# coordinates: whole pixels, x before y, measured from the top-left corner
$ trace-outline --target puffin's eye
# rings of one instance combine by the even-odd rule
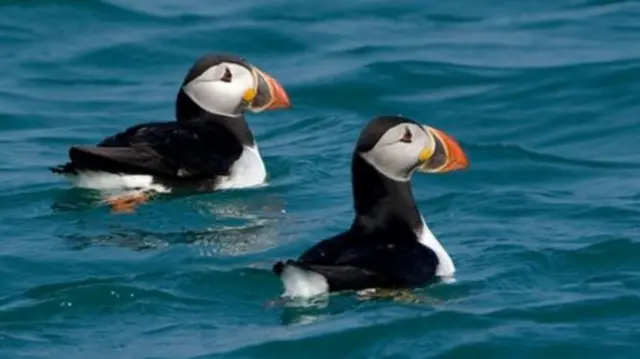
[[[405,131],[402,138],[401,137],[400,142],[409,143],[411,143],[412,139],[412,134],[408,128],[405,128]]]
[[[232,79],[232,75],[228,67],[225,67],[225,71],[221,79],[220,80],[224,82],[230,83]]]

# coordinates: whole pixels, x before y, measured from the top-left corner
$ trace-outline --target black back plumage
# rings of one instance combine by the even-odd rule
[[[66,171],[74,171],[90,170],[130,174],[148,174],[170,181],[182,182],[187,181],[199,181],[222,175],[228,175],[229,169],[242,153],[243,147],[238,138],[238,134],[232,129],[218,121],[210,119],[203,121],[152,123],[138,125],[105,139],[97,146],[75,146],[70,149],[69,154],[71,161]]]

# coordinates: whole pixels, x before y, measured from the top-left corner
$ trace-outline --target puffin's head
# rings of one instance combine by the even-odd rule
[[[430,173],[444,173],[467,168],[469,163],[465,154],[461,147],[452,137],[441,131],[431,127],[420,124],[410,119],[399,116],[382,116],[371,120],[361,133],[356,148],[356,153],[379,172],[396,181],[408,181],[415,171]]]
[[[256,113],[266,110],[284,109],[290,107],[290,102],[288,96],[280,84],[273,78],[263,71],[239,57],[231,55],[208,54],[198,59],[188,72],[182,84],[178,95],[176,107],[176,120],[189,120],[199,116],[203,111],[223,116],[238,117],[248,110]]]

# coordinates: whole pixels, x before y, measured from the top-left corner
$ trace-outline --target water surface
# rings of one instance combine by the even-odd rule
[[[0,356],[4,358],[388,358],[633,358],[640,349],[640,276],[638,228],[640,217],[640,126],[640,4],[636,1],[374,1],[243,1],[239,2],[107,0],[7,0],[0,2],[0,196]],[[349,158],[360,129],[374,115],[400,113],[444,130],[461,140],[473,165],[469,171],[442,176],[416,176],[413,182],[420,209],[453,258],[458,269],[457,282],[418,289],[415,294],[427,299],[421,304],[385,300],[361,301],[352,296],[336,296],[328,303],[307,308],[280,302],[281,284],[268,270],[275,260],[295,256],[316,241],[346,228],[351,221]],[[197,56],[212,51],[236,52],[274,75],[288,89],[294,109],[249,116],[271,177],[266,188],[157,200],[130,215],[111,215],[91,191],[73,189],[46,169],[65,160],[68,145],[92,143],[138,122],[171,120],[175,93],[186,71]]]

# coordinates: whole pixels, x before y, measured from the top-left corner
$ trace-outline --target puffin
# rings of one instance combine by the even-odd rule
[[[402,290],[425,285],[438,279],[445,281],[454,281],[455,266],[450,256],[428,227],[415,202],[410,181],[414,172],[429,173],[446,173],[465,169],[469,167],[467,156],[457,141],[445,132],[403,116],[378,116],[369,121],[360,134],[352,156],[351,168],[353,205],[355,216],[349,229],[315,244],[295,260],[278,261],[271,269],[280,279],[284,288],[283,297],[313,297],[341,291]]]
[[[178,91],[175,103],[175,120],[168,122],[151,122],[138,124],[106,138],[96,145],[79,145],[70,147],[68,152],[69,162],[50,168],[50,172],[65,176],[76,187],[96,189],[105,192],[121,192],[106,199],[114,211],[129,211],[145,201],[154,193],[170,192],[174,190],[199,191],[211,191],[259,186],[266,181],[267,172],[257,144],[244,116],[246,110],[256,113],[268,110],[287,109],[291,107],[288,95],[278,81],[264,71],[236,55],[211,53],[198,58],[188,71]]]

